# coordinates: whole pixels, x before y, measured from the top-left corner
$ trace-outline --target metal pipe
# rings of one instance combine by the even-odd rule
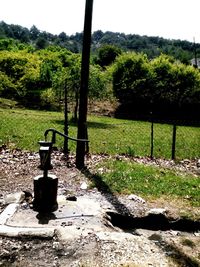
[[[89,140],[85,139],[78,139],[67,136],[69,135],[63,134],[63,133],[58,131],[58,130],[51,128],[50,128],[46,130],[44,134],[45,138],[46,141],[47,137],[47,136],[49,132],[52,132],[52,144],[54,144],[56,139],[55,140],[55,135],[57,134],[63,137],[73,141],[80,142],[89,142]]]

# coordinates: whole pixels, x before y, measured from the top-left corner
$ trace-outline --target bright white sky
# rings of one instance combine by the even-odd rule
[[[200,0],[94,0],[93,11],[93,24],[92,31],[100,30],[104,31],[123,32],[127,34],[135,34],[151,36],[157,36],[172,39],[176,39],[187,40],[193,42],[193,38],[195,37],[196,42],[200,43],[200,23],[199,18],[200,4]],[[54,34],[58,34],[64,31],[68,35],[83,31],[85,4],[85,0],[0,0],[0,22],[2,20],[8,24],[17,24],[21,26],[29,28],[34,24],[39,30],[49,32]]]

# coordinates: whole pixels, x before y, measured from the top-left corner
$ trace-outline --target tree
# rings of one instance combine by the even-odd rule
[[[123,54],[122,56],[118,57],[113,67],[113,88],[116,96],[122,104],[118,111],[130,113],[128,114],[133,117],[134,114],[140,117],[148,117],[149,112],[153,110],[154,117],[165,118],[176,118],[191,117],[192,113],[197,118],[197,111],[200,105],[198,101],[200,86],[200,75],[199,71],[191,66],[188,66],[178,62],[173,58],[165,55],[161,55],[153,60],[149,61],[145,55],[139,54]],[[191,105],[195,104],[195,108]]]
[[[39,37],[40,33],[40,32],[34,24],[30,29],[31,40],[35,40]]]
[[[97,62],[101,67],[105,67],[111,64],[115,61],[116,57],[120,55],[122,52],[120,48],[113,45],[104,45],[98,49],[98,58]]]
[[[29,90],[33,90],[38,87],[40,61],[36,54],[29,53],[25,50],[23,51],[0,51],[0,70],[2,74],[3,88],[3,94],[9,98],[13,98],[17,99],[21,101],[27,100],[27,95]]]
[[[0,71],[0,81],[1,79],[0,88],[0,97],[11,98],[13,98],[17,96],[16,84],[12,82],[12,79],[5,74],[6,73]]]
[[[45,49],[46,48],[48,44],[47,40],[43,37],[41,37],[39,36],[36,41],[36,48],[39,49]]]
[[[66,72],[65,77],[68,94],[71,94],[74,98],[75,103],[74,107],[73,118],[74,122],[77,122],[78,120],[78,114],[79,96],[80,89],[81,67],[81,59],[80,55],[72,55],[69,60],[69,66],[70,67],[66,68]]]
[[[14,38],[14,36],[13,31],[11,26],[7,24],[3,21],[0,22],[0,27],[3,37]]]
[[[98,43],[99,43],[99,42],[103,36],[105,34],[100,30],[96,30],[98,31],[93,32],[92,38],[93,42]]]
[[[58,36],[58,37],[61,41],[62,42],[68,41],[67,40],[68,38],[65,32],[61,32]]]
[[[150,83],[149,77],[151,76],[148,59],[146,55],[133,53],[129,53],[127,54],[123,54],[118,57],[113,67],[113,87],[114,93],[117,98],[122,103],[127,103],[131,101],[139,95],[144,97],[146,95],[145,90],[149,88],[149,81]]]
[[[30,40],[30,33],[28,29],[20,26],[18,25],[11,25],[12,30],[14,37],[15,38],[22,42],[28,43]]]
[[[102,100],[108,98],[110,95],[110,93],[108,89],[108,85],[110,81],[108,72],[107,74],[107,71],[102,71],[102,69],[97,65],[91,65],[90,67],[89,86],[89,99],[92,100]]]

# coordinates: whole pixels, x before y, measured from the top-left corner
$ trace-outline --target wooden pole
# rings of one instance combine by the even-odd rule
[[[83,42],[82,57],[81,70],[81,75],[80,96],[79,109],[78,130],[77,139],[86,139],[87,137],[87,114],[88,96],[88,92],[89,72],[90,52],[91,38],[92,18],[93,0],[86,0],[85,11],[85,19],[84,23]],[[79,170],[85,167],[84,160],[86,148],[86,146],[85,142],[77,142],[76,153],[76,166]]]

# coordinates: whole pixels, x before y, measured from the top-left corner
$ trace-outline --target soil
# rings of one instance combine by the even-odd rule
[[[168,266],[200,266],[200,231],[182,231],[169,229],[165,230],[139,229],[125,229],[112,225],[112,219],[109,226],[114,230],[100,233],[91,232],[78,238],[68,241],[61,240],[55,235],[53,239],[25,238],[16,238],[0,237],[0,266],[25,266],[29,267],[42,266],[86,266],[122,266],[126,267],[147,266],[161,267]],[[89,178],[93,172],[93,168],[104,156],[98,156],[94,155],[87,159],[88,172],[82,172],[76,169],[72,155],[67,162],[64,155],[59,151],[54,151],[52,158],[53,172],[59,179],[59,185],[58,194],[62,194],[74,196],[87,195],[99,202],[109,210],[123,216],[127,216],[127,211],[140,219],[150,208],[167,208],[168,216],[177,219],[180,213],[180,209],[184,208],[176,203],[156,202],[144,202],[139,197],[133,200],[128,196],[116,196],[108,192],[106,193],[96,188],[91,188]],[[10,193],[25,191],[33,192],[33,178],[42,172],[38,169],[39,161],[39,157],[38,153],[26,152],[19,150],[12,151],[4,147],[0,147],[0,213],[6,207],[2,200]],[[174,169],[181,172],[189,172],[199,177],[199,160],[190,161],[185,160],[177,164],[173,161],[153,160],[146,158],[134,158],[132,160],[146,164],[151,164]],[[190,212],[200,212],[197,209]]]

